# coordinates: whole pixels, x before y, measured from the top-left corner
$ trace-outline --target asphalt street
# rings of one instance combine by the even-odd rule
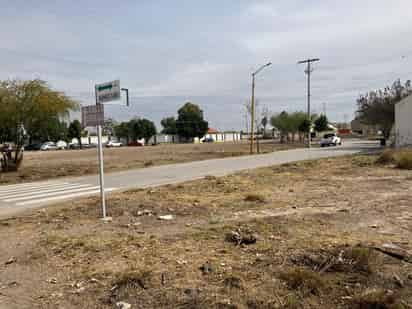
[[[283,164],[292,162],[347,155],[372,152],[379,149],[378,143],[374,141],[346,140],[343,146],[333,147],[290,150],[258,155],[209,160],[178,164],[158,166],[147,168],[105,174],[105,186],[107,193],[135,188],[144,188],[179,183],[202,178],[206,176],[221,176],[244,170]],[[83,177],[51,179],[50,181],[12,185],[0,186],[0,217],[9,216],[26,209],[39,207],[60,201],[77,199],[87,196],[98,194],[99,190],[99,181],[97,175]]]

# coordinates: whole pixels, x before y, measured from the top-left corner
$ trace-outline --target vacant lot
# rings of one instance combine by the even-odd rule
[[[0,221],[0,308],[115,308],[118,302],[127,302],[134,308],[412,308],[412,212],[412,172],[376,164],[374,156],[357,156],[293,164],[244,172],[220,178],[208,177],[202,180],[171,186],[113,194],[108,203],[113,222],[105,223],[95,218],[99,216],[98,201],[94,198],[48,208],[23,216]],[[159,216],[173,215],[171,220],[160,220]]]
[[[141,147],[128,147],[112,149],[104,149],[105,165],[106,172],[146,167],[156,165],[178,163],[210,159],[245,155],[249,154],[249,144],[245,143],[213,143],[209,144],[192,144],[164,145]],[[56,177],[71,176],[78,176],[98,173],[97,149],[89,149],[85,150],[61,151],[39,152],[26,152],[23,165],[19,172],[3,174],[0,171],[0,184],[7,184],[34,181]],[[265,143],[261,145],[261,152],[263,153],[299,147],[303,145],[284,145],[269,143]]]

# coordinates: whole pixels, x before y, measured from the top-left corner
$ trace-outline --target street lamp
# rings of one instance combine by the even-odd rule
[[[129,106],[129,89],[125,88],[121,88],[121,91],[124,91],[126,94],[126,106]]]
[[[270,62],[260,67],[259,69],[252,73],[252,89],[251,108],[251,131],[250,150],[250,154],[253,154],[254,133],[255,111],[255,76],[265,68],[270,66],[272,63]]]

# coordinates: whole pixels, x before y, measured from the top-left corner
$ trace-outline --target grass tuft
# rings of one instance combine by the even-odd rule
[[[412,170],[412,151],[407,151],[399,153],[396,159],[396,167],[400,169]]]
[[[285,281],[290,289],[297,290],[301,290],[302,292],[316,295],[320,294],[322,290],[326,285],[321,275],[313,271],[300,268],[293,268],[293,269],[280,273],[280,279]]]
[[[358,309],[356,308],[363,309],[373,309],[377,308],[382,309],[401,309],[406,308],[400,303],[400,299],[396,295],[392,293],[388,293],[388,292],[382,289],[377,290],[373,289],[375,290],[370,290],[365,292],[360,295],[356,296],[353,301],[353,308]]]
[[[377,159],[376,162],[378,164],[386,165],[387,164],[391,164],[395,163],[395,153],[392,149],[388,149],[384,151],[383,151]]]
[[[250,194],[246,195],[244,200],[247,202],[254,202],[265,203],[266,201],[265,197],[263,195],[259,194]]]

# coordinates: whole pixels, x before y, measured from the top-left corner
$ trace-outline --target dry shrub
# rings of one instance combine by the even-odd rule
[[[136,289],[140,288],[145,289],[149,288],[152,276],[151,272],[147,270],[141,271],[133,270],[129,270],[118,274],[117,275],[113,282],[113,286],[117,286],[117,289],[123,288]]]
[[[405,151],[398,154],[396,160],[396,167],[400,169],[403,169],[412,170],[412,151]]]
[[[391,150],[392,149],[388,149],[384,151],[383,151],[376,161],[377,164],[381,164],[385,165],[386,164],[390,164],[395,163],[395,151]]]
[[[247,202],[255,202],[264,203],[266,200],[264,196],[260,194],[250,194],[246,195],[246,196],[244,200]]]
[[[293,258],[293,262],[297,265],[309,267],[314,271],[321,272],[341,272],[350,273],[357,272],[369,274],[373,272],[372,262],[376,257],[374,252],[371,248],[360,247],[348,247],[350,248],[340,247],[329,250],[322,250],[299,256]]]
[[[144,163],[144,167],[149,167],[154,165],[154,162],[152,161],[145,161]]]
[[[399,309],[406,308],[400,303],[400,299],[392,292],[388,292],[381,289],[377,290],[373,289],[374,290],[369,290],[359,295],[354,298],[352,308],[357,309]]]
[[[280,279],[284,280],[287,284],[290,289],[296,290],[300,290],[305,293],[311,293],[309,294],[319,295],[323,289],[326,285],[323,278],[320,275],[320,274],[313,271],[300,268],[293,268],[293,269],[280,273]]]

